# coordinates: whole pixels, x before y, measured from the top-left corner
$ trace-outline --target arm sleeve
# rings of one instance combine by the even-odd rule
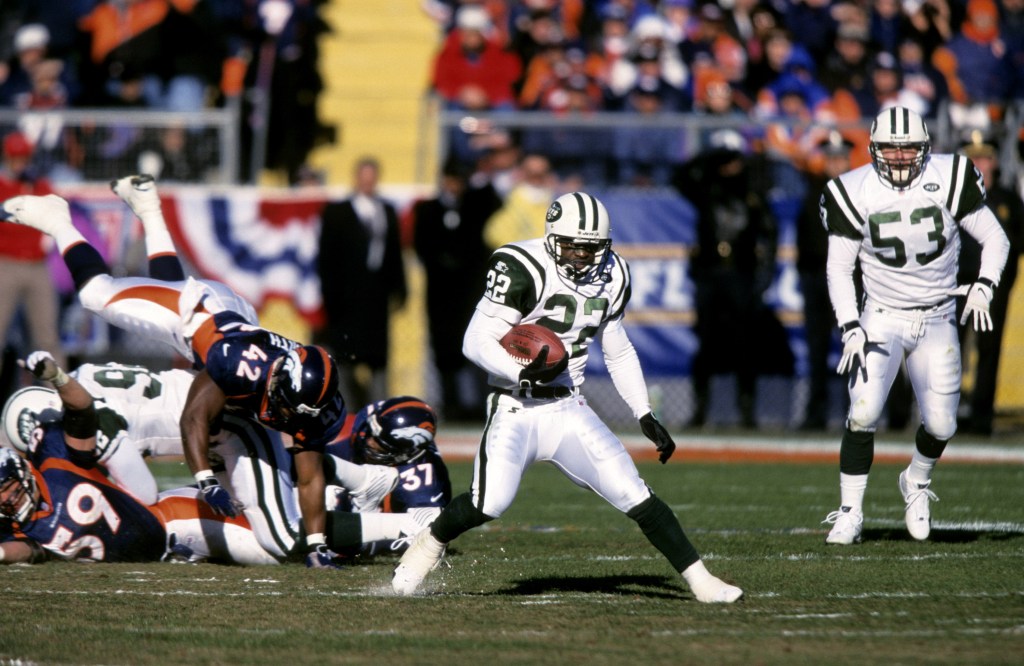
[[[827,275],[828,291],[839,325],[859,320],[859,312],[853,275],[861,241],[830,233],[828,242]]]
[[[622,318],[619,317],[606,322],[601,333],[601,343],[606,365],[617,391],[638,419],[651,411],[647,388],[637,354],[622,324]]]
[[[997,219],[990,209],[983,206],[973,211],[962,219],[959,225],[969,234],[978,241],[982,248],[981,261],[978,278],[984,278],[991,280],[993,284],[998,285],[1010,250],[1010,244],[1009,240]]]
[[[500,340],[513,324],[498,317],[488,315],[476,310],[467,328],[463,343],[463,354],[472,362],[492,375],[505,378],[513,382],[518,382],[522,367],[510,356],[500,344]]]

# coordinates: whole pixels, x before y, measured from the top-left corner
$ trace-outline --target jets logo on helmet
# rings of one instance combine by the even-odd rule
[[[331,404],[338,389],[339,380],[335,362],[323,348],[315,345],[299,346],[286,353],[273,370],[269,382],[267,401],[268,408],[262,415],[267,418],[282,417],[286,418],[294,413],[309,416],[318,416],[323,408]]]
[[[878,114],[872,123],[870,134],[869,152],[874,166],[880,178],[894,188],[900,190],[906,189],[921,173],[931,148],[927,127],[919,114],[907,108],[898,106],[884,110]]]
[[[559,275],[576,283],[588,283],[608,279],[605,268],[610,258],[610,220],[605,206],[593,196],[582,192],[573,192],[560,197],[549,207],[546,220],[545,248],[558,267]]]
[[[62,403],[56,390],[42,387],[32,386],[15,391],[5,404],[2,415],[3,426],[7,441],[13,448],[23,452],[31,449],[37,436],[35,431],[41,424],[59,419],[63,408]]]
[[[378,402],[368,408],[364,416],[354,424],[354,450],[358,461],[386,465],[395,465],[408,463],[421,456],[434,440],[437,427],[436,415],[433,409],[420,399],[409,396],[402,396]]]
[[[37,485],[27,461],[13,450],[8,448],[0,448],[0,507],[0,515],[19,523],[25,523],[34,513],[36,506]]]

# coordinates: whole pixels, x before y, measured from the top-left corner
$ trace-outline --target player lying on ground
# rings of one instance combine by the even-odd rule
[[[97,462],[98,413],[92,397],[76,380],[65,375],[51,360],[37,365],[38,375],[54,383],[61,400],[61,418],[45,422],[33,431],[24,458],[11,448],[0,448],[0,563],[41,562],[51,557],[75,561],[98,562],[156,561],[171,553],[245,564],[270,564],[276,561],[259,546],[245,518],[217,515],[200,497],[197,488],[184,488],[162,494],[157,502],[149,507],[109,480]]]
[[[837,371],[849,374],[850,408],[840,450],[840,508],[825,517],[833,526],[825,542],[846,546],[860,541],[863,527],[863,501],[873,457],[875,432],[893,382],[905,360],[922,419],[915,438],[916,448],[909,466],[899,475],[898,486],[905,502],[905,523],[913,539],[926,540],[931,530],[930,500],[937,499],[930,487],[932,471],[956,429],[961,380],[961,363],[954,296],[967,293],[961,326],[970,319],[978,332],[991,330],[989,306],[1007,257],[1010,243],[993,213],[986,207],[983,178],[967,156],[932,153],[927,127],[919,115],[903,106],[883,110],[872,123],[869,147],[872,163],[838,176],[825,185],[820,206],[822,221],[829,233],[827,267],[829,295],[842,330],[843,352]],[[961,229],[975,238],[982,247],[980,274],[974,284],[958,288],[957,279]],[[857,301],[854,269],[861,266],[864,300],[862,306]]]
[[[219,481],[238,500],[259,544],[277,561],[290,560],[301,547],[302,537],[290,459],[281,434],[252,421],[226,413],[210,447]],[[155,374],[142,367],[111,364],[83,366],[70,375],[86,378],[83,383],[95,397],[100,424],[99,441],[107,443],[108,450],[116,443],[118,453],[100,466],[127,459],[132,467],[121,461],[120,466],[148,479],[155,496],[156,482],[134,444],[157,446],[163,455],[181,455],[179,420],[192,375],[181,370]],[[392,513],[361,516],[350,511],[376,511],[407,469],[392,467],[399,459],[374,462],[367,457],[358,464],[330,456],[325,459],[335,491],[344,493],[347,505],[328,515],[327,544],[355,552],[366,542],[385,541],[397,551],[436,514],[423,508],[443,506],[450,498],[450,490],[432,504],[409,490],[397,491]],[[55,390],[32,386],[15,394],[4,407],[3,420],[8,437],[22,452],[30,449],[41,435],[40,423],[60,427],[62,405]],[[412,459],[431,448],[436,424],[431,407],[414,398],[392,402],[399,407],[374,425],[378,436]],[[63,372],[47,352],[35,352],[23,364],[43,380],[50,380]],[[421,459],[418,473],[437,482],[422,488],[447,489],[447,471],[438,457]],[[138,498],[135,488],[141,484],[133,478],[124,483],[108,468],[114,481]],[[358,450],[374,437],[352,435]],[[415,480],[404,478],[403,486],[419,485]],[[134,428],[141,428],[143,436],[135,437]],[[163,413],[153,411],[158,404]],[[410,422],[415,416],[417,429]]]
[[[710,574],[672,511],[644,482],[624,446],[579,394],[591,342],[600,340],[606,363],[617,390],[639,420],[643,433],[654,442],[664,464],[672,454],[676,444],[653,414],[639,360],[623,326],[623,315],[630,297],[630,275],[626,262],[611,249],[610,224],[606,207],[590,194],[578,192],[558,197],[547,210],[545,237],[504,245],[491,256],[486,277],[486,288],[464,337],[464,354],[488,373],[493,392],[488,399],[487,423],[477,455],[470,492],[455,497],[426,531],[422,532],[403,556],[391,581],[398,594],[413,594],[442,557],[447,544],[466,531],[501,516],[513,501],[526,468],[536,461],[551,462],[576,484],[596,493],[632,519],[683,578],[700,602],[734,602],[742,597],[742,590]],[[547,367],[548,346],[525,368],[516,363],[499,342],[515,324],[535,323],[555,331],[568,352],[560,363]]]
[[[14,197],[2,204],[8,220],[41,230],[54,238],[75,283],[81,303],[109,323],[170,345],[200,369],[191,387],[181,421],[185,458],[202,490],[204,498],[216,512],[233,517],[241,511],[237,500],[218,482],[208,462],[211,425],[228,409],[290,436],[289,445],[297,479],[303,524],[310,548],[309,566],[331,566],[334,558],[324,546],[325,513],[324,504],[323,448],[339,434],[345,417],[344,402],[338,390],[337,365],[322,347],[302,345],[258,326],[252,306],[221,283],[184,277],[162,214],[155,184],[150,176],[130,176],[111,183],[115,193],[126,202],[143,223],[151,275],[164,279],[114,278],[102,257],[73,226],[67,202],[55,195]]]
[[[158,485],[143,457],[182,456],[182,448],[178,421],[193,375],[185,370],[170,370],[157,373],[138,366],[84,364],[68,374],[80,383],[95,398],[98,420],[97,445],[98,461],[109,473],[112,480],[146,505],[157,502]],[[4,406],[2,420],[8,442],[22,453],[30,447],[32,434],[41,421],[59,419],[61,408],[60,397],[54,389],[30,385],[13,393]],[[40,351],[30,354],[22,364],[33,372],[47,359],[54,361],[50,352]]]
[[[366,405],[355,417],[350,436],[327,447],[326,462],[330,469],[338,459],[365,465],[383,465],[395,468],[398,482],[381,503],[369,504],[365,496],[354,495],[332,481],[333,473],[328,473],[328,508],[336,508],[329,531],[331,544],[339,548],[343,542],[360,547],[346,549],[346,553],[358,552],[363,555],[404,552],[413,537],[434,520],[451,498],[451,487],[448,471],[435,442],[437,423],[435,411],[423,401],[411,396],[400,396]],[[357,512],[344,519],[346,509]]]

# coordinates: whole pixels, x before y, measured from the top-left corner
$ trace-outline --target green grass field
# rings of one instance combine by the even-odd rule
[[[964,664],[1021,663],[1024,653],[1024,465],[943,464],[936,472],[933,540],[919,544],[906,536],[896,482],[899,466],[875,464],[866,502],[865,543],[849,547],[825,546],[823,517],[839,504],[835,464],[672,463],[641,463],[645,480],[673,507],[712,571],[746,589],[746,601],[732,606],[700,605],[631,521],[543,464],[528,472],[514,507],[502,519],[457,539],[445,567],[430,578],[426,595],[407,599],[390,596],[392,558],[356,563],[339,572],[315,572],[298,565],[262,568],[169,564],[123,565],[48,565],[0,567],[0,665],[39,663],[82,664],[482,664]],[[465,489],[471,472],[469,463],[452,464],[456,490]],[[184,475],[179,465],[159,468],[169,482]]]

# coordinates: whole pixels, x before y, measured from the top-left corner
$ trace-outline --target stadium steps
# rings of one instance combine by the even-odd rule
[[[440,38],[437,26],[422,11],[417,0],[332,0],[322,7],[321,15],[332,29],[321,38],[321,71],[325,87],[320,99],[320,113],[323,123],[336,126],[338,139],[335,144],[316,148],[310,162],[327,172],[328,182],[333,185],[349,185],[354,163],[363,155],[376,155],[382,162],[382,179],[389,183],[416,183],[421,108],[431,63]]]

